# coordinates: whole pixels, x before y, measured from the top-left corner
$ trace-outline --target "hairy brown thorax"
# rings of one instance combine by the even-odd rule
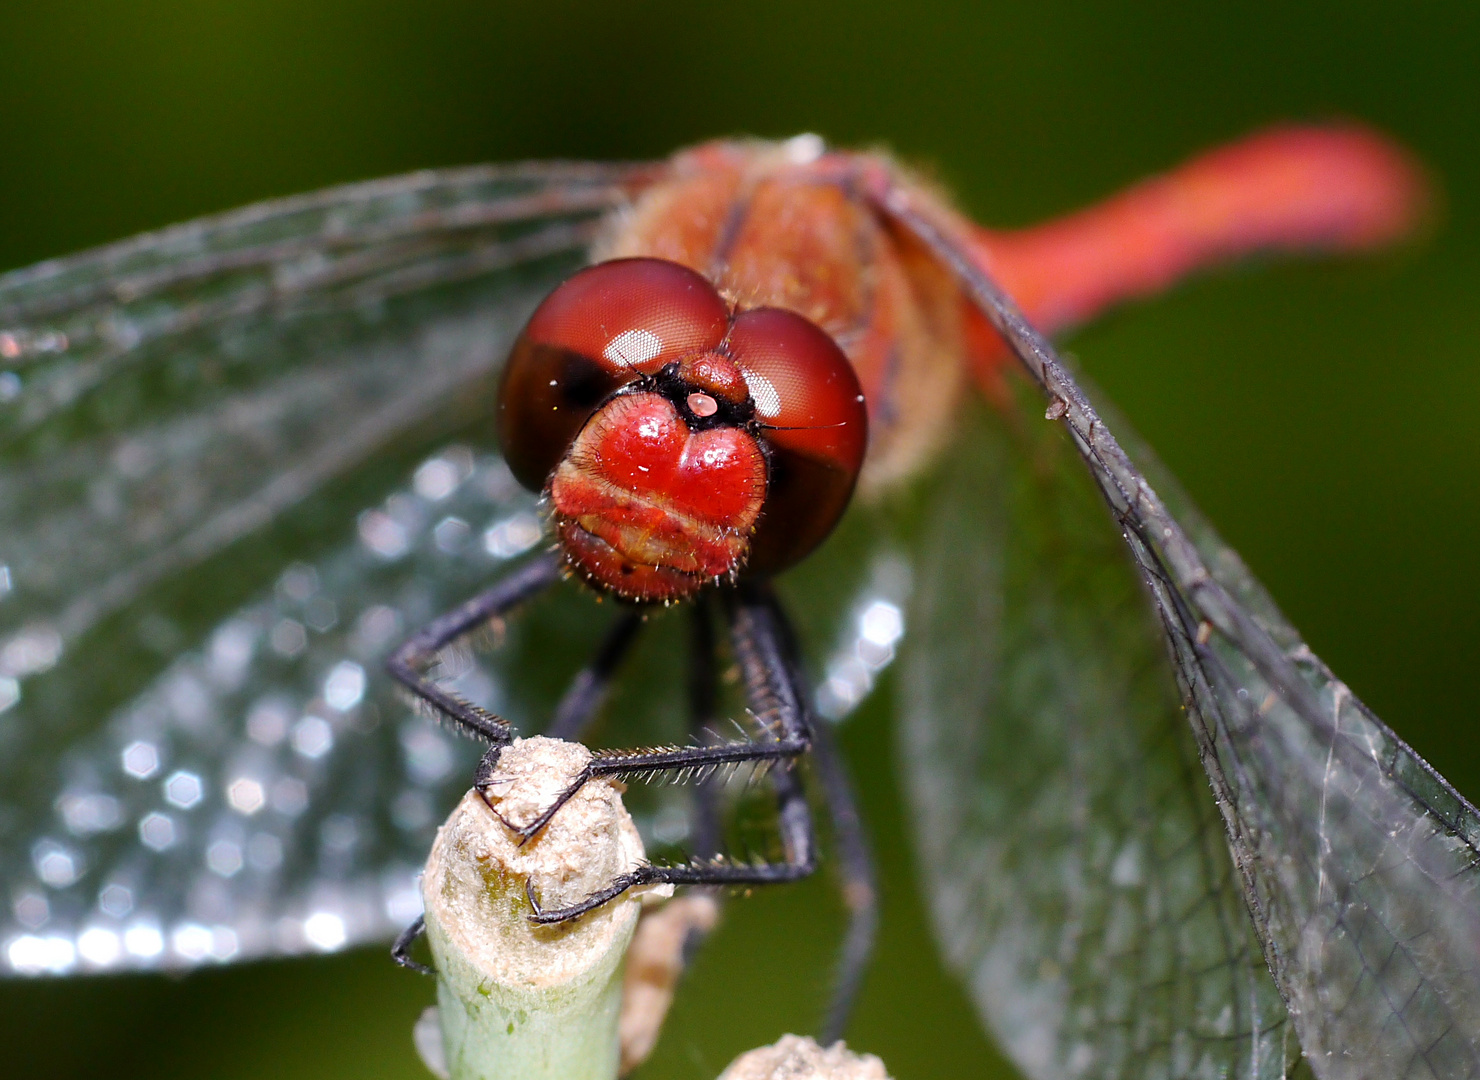
[[[774,306],[798,312],[830,334],[852,362],[868,401],[870,440],[861,485],[872,492],[912,473],[944,442],[965,375],[963,309],[959,292],[944,269],[909,238],[890,228],[866,199],[861,181],[869,171],[887,170],[896,183],[912,183],[884,156],[819,152],[818,142],[805,137],[783,143],[721,142],[706,144],[676,156],[666,177],[643,192],[629,210],[618,217],[594,252],[595,260],[646,255],[684,264],[709,277],[728,300],[742,308]]]

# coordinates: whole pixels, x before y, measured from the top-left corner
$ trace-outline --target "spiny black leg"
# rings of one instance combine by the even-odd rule
[[[433,621],[401,645],[385,663],[390,674],[420,700],[451,721],[491,744],[479,764],[473,785],[480,790],[496,762],[499,750],[510,741],[510,727],[504,720],[443,690],[423,673],[435,661],[438,653],[462,636],[503,615],[560,579],[558,557],[546,556],[525,565],[488,590]],[[399,935],[392,949],[392,958],[401,965],[431,975],[431,969],[410,958],[410,948],[424,931],[424,918],[420,916]]]
[[[507,744],[512,737],[506,721],[444,690],[426,676],[425,671],[436,659],[438,653],[459,638],[503,615],[559,580],[560,564],[558,556],[548,555],[526,564],[491,588],[430,623],[400,646],[386,662],[387,669],[392,676],[438,713],[497,748]]]
[[[810,747],[808,723],[778,636],[779,625],[763,594],[753,588],[726,593],[734,650],[740,662],[750,710],[763,727],[763,736],[754,740],[738,740],[707,746],[674,747],[652,750],[609,750],[599,752],[574,780],[538,817],[517,831],[526,839],[538,833],[584,784],[596,776],[641,776],[661,772],[677,772],[687,777],[704,777],[729,765],[772,763],[805,754]]]
[[[833,836],[837,849],[842,899],[848,914],[848,926],[837,962],[833,992],[819,1040],[825,1046],[842,1037],[873,950],[878,921],[878,895],[876,871],[868,838],[846,768],[826,723],[812,724],[813,759],[833,827]],[[773,600],[775,617],[781,627],[781,639],[797,686],[805,685],[800,673],[800,654],[793,628],[782,607]]]
[[[619,613],[595,656],[574,678],[557,706],[554,717],[544,733],[551,738],[578,741],[601,705],[617,668],[628,653],[643,624],[643,611],[634,607],[627,607]]]
[[[794,758],[809,749],[810,734],[801,694],[781,643],[781,629],[767,591],[754,585],[725,594],[735,655],[740,663],[749,704],[766,732],[758,740],[726,743],[717,746],[607,753],[592,761],[574,787],[595,775],[627,775],[676,770],[704,771],[727,764],[777,762]],[[796,774],[782,768],[771,775],[778,802],[778,823],[785,857],[783,862],[742,865],[710,861],[679,866],[643,866],[614,880],[610,885],[571,907],[541,911],[531,891],[532,921],[545,924],[566,921],[604,904],[632,887],[653,883],[692,885],[770,884],[797,880],[812,873],[815,867],[810,811]],[[536,829],[552,816],[548,810],[534,825]]]
[[[391,954],[394,961],[402,966],[426,975],[436,974],[431,968],[411,958],[410,951],[415,942],[425,931],[425,917],[420,915],[398,935],[392,947]]]
[[[552,738],[578,741],[602,703],[615,671],[630,650],[644,622],[642,611],[629,607],[618,616],[595,656],[573,679],[557,706],[554,717],[544,734]],[[534,822],[522,828],[516,827],[499,816],[506,826],[521,836],[521,844],[534,836],[593,774],[584,771]],[[475,773],[473,786],[488,803],[486,788],[495,774],[501,745],[494,745],[481,759]]]
[[[844,1033],[872,954],[878,922],[878,894],[872,853],[847,773],[830,733],[821,723],[813,731],[813,758],[831,819],[837,849],[842,899],[848,912],[848,926],[836,965],[833,992],[818,1041],[825,1047],[838,1040]]]

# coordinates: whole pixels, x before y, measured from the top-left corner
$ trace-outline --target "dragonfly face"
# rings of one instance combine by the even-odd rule
[[[771,574],[805,556],[832,529],[847,503],[863,460],[867,425],[863,395],[847,359],[828,336],[800,316],[775,308],[732,312],[706,278],[677,264],[649,258],[603,262],[567,280],[540,305],[515,344],[499,394],[502,445],[516,475],[527,487],[546,490],[569,565],[596,586],[628,600],[667,601],[688,597],[707,583],[733,579],[743,570]]]
[[[724,228],[737,196],[772,226],[798,205],[796,189],[733,166],[747,148],[715,143],[657,167],[528,167],[420,175],[257,208],[0,279],[0,355],[6,359],[0,549],[8,587],[0,633],[0,771],[7,825],[0,855],[11,908],[2,955],[12,971],[58,973],[206,963],[384,938],[414,914],[413,874],[436,816],[466,780],[469,757],[399,709],[374,673],[399,636],[477,589],[542,538],[536,502],[513,478],[544,486],[552,436],[500,457],[476,441],[502,360],[537,303],[588,258],[658,257],[702,273],[730,306],[787,308],[827,331],[849,358],[871,409],[864,491],[913,475],[929,491],[931,528],[895,530],[867,501],[841,525],[875,537],[833,563],[857,584],[812,624],[836,651],[823,666],[818,711],[842,714],[901,647],[906,781],[935,922],[983,1017],[1030,1075],[1285,1075],[1303,1047],[1317,1076],[1469,1076],[1480,1068],[1480,921],[1475,898],[1480,832],[1474,810],[1324,668],[1165,477],[993,290],[995,276],[1053,331],[1214,258],[1257,247],[1360,246],[1394,236],[1412,216],[1413,180],[1401,156],[1361,131],[1292,129],[1254,139],[1055,226],[1008,235],[971,229],[892,170],[797,143],[772,149],[813,180],[807,202],[856,230]],[[461,696],[531,718],[548,714],[554,694],[527,688],[551,642],[589,635],[589,607],[573,596],[510,626],[506,649],[442,669]],[[817,274],[861,239],[892,244],[869,294]],[[679,413],[722,415],[732,382],[719,367],[661,399]],[[969,365],[993,404],[971,407],[952,453],[939,453]],[[295,566],[279,562],[268,530],[290,526],[320,537]],[[872,337],[878,295],[895,296],[904,321]],[[987,314],[1023,358],[1030,380],[1013,381]],[[662,203],[682,192],[694,211],[677,230]],[[928,345],[904,354],[871,347],[884,337]],[[802,283],[790,303],[759,296]],[[800,273],[766,282],[778,259]],[[725,259],[694,263],[721,238]],[[851,186],[826,170],[852,163]]]

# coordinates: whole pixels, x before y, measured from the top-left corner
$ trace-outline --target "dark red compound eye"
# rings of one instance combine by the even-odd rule
[[[592,266],[568,278],[541,303],[513,347],[499,394],[499,428],[506,459],[517,480],[531,489],[540,490],[581,427],[614,390],[687,355],[716,347],[728,329],[728,307],[705,277],[677,264],[654,259],[621,259]]]
[[[705,584],[741,573],[771,574],[800,559],[827,535],[845,508],[862,465],[867,435],[863,396],[848,359],[824,332],[794,312],[760,308],[734,317],[708,280],[676,263],[630,258],[601,264],[574,275],[541,304],[514,346],[500,393],[501,436],[510,468],[525,486],[547,490],[567,560],[590,581],[627,599],[668,601],[690,595]]]
[[[748,570],[758,573],[773,573],[800,560],[828,535],[846,508],[862,466],[867,445],[867,412],[863,394],[852,365],[828,334],[806,319],[790,311],[764,308],[744,312],[735,318],[725,348],[745,377],[768,452],[769,480],[765,507],[752,542]]]

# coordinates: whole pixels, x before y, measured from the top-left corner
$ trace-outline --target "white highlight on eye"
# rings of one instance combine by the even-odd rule
[[[663,348],[662,340],[655,334],[648,330],[640,329],[629,329],[618,334],[603,348],[603,357],[612,363],[630,365],[637,365],[653,359],[661,353]]]
[[[759,373],[746,369],[742,369],[742,374],[757,411],[760,415],[772,419],[780,414],[781,404],[779,393],[769,379]]]

